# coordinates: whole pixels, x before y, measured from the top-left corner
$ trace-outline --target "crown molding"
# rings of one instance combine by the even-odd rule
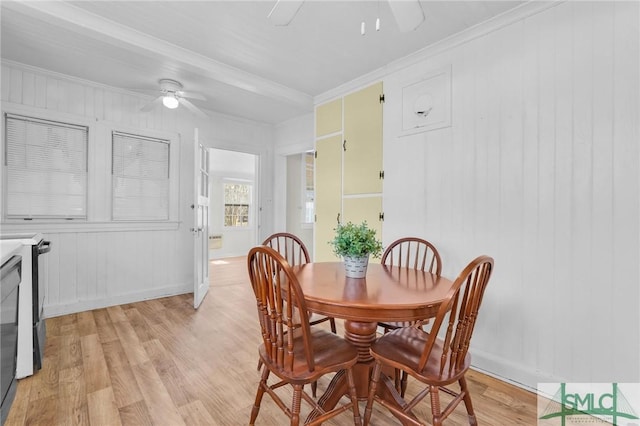
[[[2,6],[20,13],[25,13],[52,24],[58,25],[81,35],[96,38],[135,51],[143,50],[166,57],[171,57],[174,61],[184,64],[204,76],[255,94],[279,100],[293,105],[311,109],[313,105],[313,96],[290,88],[212,59],[200,54],[178,46],[91,13],[69,3],[58,1],[34,1],[18,2],[10,1],[4,2]]]
[[[390,63],[384,66],[330,90],[314,97],[314,105],[318,105],[335,99],[357,90],[374,82],[382,80],[389,75],[421,62],[429,58],[486,35],[490,33],[527,18],[563,3],[569,0],[552,0],[548,1],[530,0],[530,1],[487,20],[425,47],[418,51]]]

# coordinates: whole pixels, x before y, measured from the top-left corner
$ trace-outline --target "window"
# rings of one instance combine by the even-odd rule
[[[251,185],[244,183],[235,182],[233,183],[224,183],[224,203],[225,201],[224,224],[225,227],[247,227],[251,224],[249,222],[249,217],[251,205],[252,189]]]
[[[113,220],[169,220],[169,141],[118,132],[113,132],[112,137],[112,216]]]
[[[7,218],[26,219],[51,218],[64,219],[87,219],[87,173],[88,127],[11,114],[5,114],[6,142],[5,150],[6,180],[6,193],[5,214]]]
[[[308,152],[303,154],[303,195],[302,199],[304,203],[304,210],[303,223],[313,223],[315,214],[315,198],[314,175],[314,161],[315,157],[314,152]]]

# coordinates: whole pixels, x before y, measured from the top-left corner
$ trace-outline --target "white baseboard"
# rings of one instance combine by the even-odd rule
[[[481,351],[471,349],[472,361],[472,369],[496,378],[532,392],[536,392],[538,383],[557,383],[566,382],[566,378],[557,377],[547,373],[531,369],[524,365],[518,364],[512,361]]]
[[[193,283],[187,284],[180,284],[173,286],[154,289],[139,292],[120,295],[102,299],[95,299],[63,304],[44,306],[43,312],[44,318],[49,318],[107,307],[118,305],[143,301],[193,292]]]

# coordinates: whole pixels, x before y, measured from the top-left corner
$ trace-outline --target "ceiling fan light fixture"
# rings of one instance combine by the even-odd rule
[[[164,106],[170,109],[174,109],[178,107],[179,103],[179,102],[175,95],[171,94],[173,95],[167,95],[163,97],[162,102]]]

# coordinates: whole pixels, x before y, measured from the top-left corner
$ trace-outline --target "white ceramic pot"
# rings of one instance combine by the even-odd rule
[[[361,257],[356,257],[344,256],[345,273],[346,277],[355,278],[363,278],[366,276],[366,272],[368,264],[369,256]]]

